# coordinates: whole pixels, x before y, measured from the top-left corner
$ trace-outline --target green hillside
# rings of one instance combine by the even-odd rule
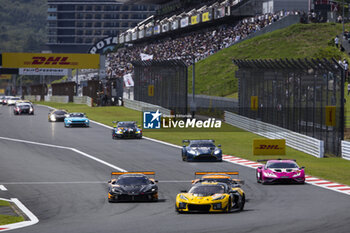
[[[342,24],[326,23],[322,24],[296,24],[284,29],[274,31],[242,42],[232,46],[217,53],[200,62],[196,63],[196,93],[201,94],[219,96],[233,96],[232,94],[237,92],[238,82],[235,76],[236,66],[232,63],[232,59],[266,59],[289,58],[331,58],[333,57],[337,59],[346,55],[338,50],[333,45],[333,38],[342,33]],[[189,70],[189,91],[192,92],[192,66]],[[349,29],[350,25],[348,24],[345,29]]]
[[[47,4],[45,0],[1,0],[0,9],[0,52],[40,52],[42,47],[45,43],[46,32],[45,32]]]

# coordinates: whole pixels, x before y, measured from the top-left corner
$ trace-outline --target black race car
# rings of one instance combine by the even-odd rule
[[[216,141],[212,140],[204,140],[200,139],[202,140],[183,140],[183,143],[187,143],[187,145],[183,145],[182,152],[182,160],[185,161],[222,161],[222,154],[221,145],[216,146],[214,143]]]
[[[134,138],[141,139],[142,137],[142,129],[138,126],[137,125],[135,121],[127,121],[119,122],[113,121],[112,123],[116,124],[112,130],[112,139],[123,138]]]
[[[68,111],[60,109],[55,109],[51,111],[48,114],[48,121],[51,122],[64,121],[65,118],[69,116]]]
[[[145,175],[155,175],[155,172],[111,172],[112,179],[108,183],[108,202],[131,201],[158,201],[158,188],[156,184],[158,181],[150,178]],[[118,176],[118,177],[113,179],[113,176]]]

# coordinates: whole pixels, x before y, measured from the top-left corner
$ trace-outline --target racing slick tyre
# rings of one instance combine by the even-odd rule
[[[182,161],[187,161],[186,156],[182,156]]]
[[[227,213],[230,213],[232,209],[232,201],[230,196],[226,210]]]
[[[240,211],[243,211],[245,204],[245,195],[243,195],[242,199],[241,208],[240,206]]]
[[[261,183],[261,181],[259,177],[262,177],[260,176],[262,175],[259,176],[258,172],[256,172],[256,175],[257,183]]]

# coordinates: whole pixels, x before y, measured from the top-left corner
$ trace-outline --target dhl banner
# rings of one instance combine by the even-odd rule
[[[210,17],[209,12],[206,12],[202,14],[202,22],[206,22],[210,20]]]
[[[285,145],[285,139],[254,139],[253,144],[253,154],[256,155],[285,155],[286,146]]]
[[[0,77],[0,79],[11,79],[11,75],[5,74],[1,74]]]
[[[5,89],[0,89],[0,94],[4,94],[5,93]]]
[[[5,68],[55,68],[78,69],[99,69],[99,54],[57,54],[35,53],[2,53],[2,67]]]

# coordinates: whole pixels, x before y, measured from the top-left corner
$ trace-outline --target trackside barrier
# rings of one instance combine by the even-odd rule
[[[88,96],[74,96],[73,98],[73,102],[76,104],[85,104],[89,106],[90,108],[92,105],[92,99]]]
[[[135,110],[140,111],[144,111],[145,109],[155,111],[156,111],[158,108],[160,112],[166,115],[171,115],[171,111],[162,107],[155,105],[139,101],[134,100],[124,99],[124,107]]]
[[[348,141],[341,141],[341,150],[342,158],[345,159],[350,160],[350,142]]]
[[[271,139],[286,139],[286,145],[295,149],[314,156],[318,158],[324,158],[324,141],[320,140],[301,134],[267,123],[252,119],[229,112],[225,111],[225,122],[229,124],[245,130],[259,135]],[[349,149],[350,147],[349,143]],[[349,150],[350,155],[350,149]]]
[[[238,108],[238,100],[231,98],[219,97],[215,96],[199,95],[195,95],[195,100],[196,106],[197,108],[212,109],[216,109],[227,110],[231,111]],[[189,107],[192,101],[192,94],[188,94],[188,105]]]
[[[27,100],[32,101],[36,101],[36,96],[34,95],[24,95],[24,99]]]
[[[70,102],[69,101],[69,96],[56,96],[52,95],[54,96],[45,96],[45,101],[48,102],[66,103]]]

